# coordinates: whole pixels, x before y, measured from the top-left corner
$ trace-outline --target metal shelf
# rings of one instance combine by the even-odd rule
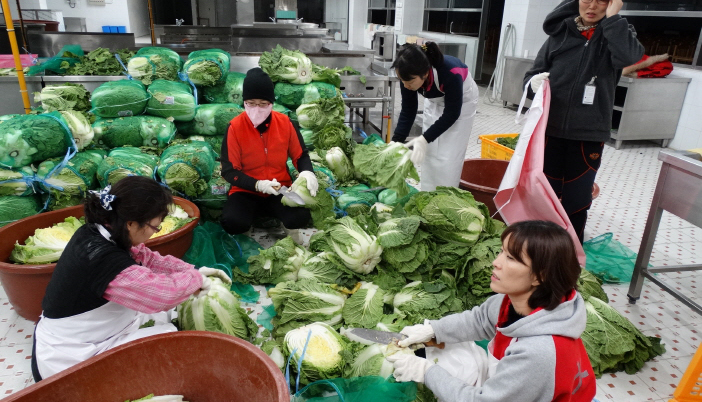
[[[702,18],[702,11],[668,11],[646,10],[622,10],[618,13],[623,16],[636,16],[659,17],[679,17],[698,18]]]

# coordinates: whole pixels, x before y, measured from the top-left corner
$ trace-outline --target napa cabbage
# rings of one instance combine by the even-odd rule
[[[348,347],[348,341],[327,324],[317,322],[289,331],[285,336],[283,348],[286,356],[292,356],[290,366],[297,371],[298,362],[301,361],[301,369],[299,373],[300,383],[304,385],[318,380],[336,378],[342,375],[345,363],[344,352]],[[302,357],[303,349],[305,353]]]
[[[205,49],[191,52],[188,57],[181,70],[186,73],[189,79],[197,86],[212,86],[224,80],[224,76],[230,69],[230,56],[229,52],[219,49]]]
[[[207,191],[207,184],[211,178],[215,167],[216,160],[216,155],[208,142],[191,141],[183,144],[173,144],[166,149],[161,156],[157,172],[162,182],[172,189],[191,197],[197,197]]]
[[[229,71],[226,75],[224,79],[211,86],[204,87],[202,92],[205,100],[209,103],[213,104],[228,103],[235,104],[239,106],[243,106],[243,84],[246,74],[238,72]]]
[[[334,200],[330,193],[326,191],[326,184],[318,179],[319,187],[316,194],[313,198],[307,187],[307,180],[303,177],[298,177],[290,187],[291,191],[299,195],[303,200],[305,204],[302,206],[291,201],[284,196],[281,201],[282,204],[291,207],[304,207],[310,209],[313,225],[317,228],[324,228],[326,225],[326,220],[335,216],[333,209],[334,205]]]
[[[408,194],[410,190],[405,181],[409,178],[419,181],[419,177],[415,167],[410,158],[411,153],[405,146],[400,143],[393,142],[389,144],[378,146],[371,144],[365,145],[361,144],[356,146],[353,158],[353,164],[355,169],[363,176],[376,185],[386,187],[397,192],[398,196],[402,197]]]
[[[172,118],[177,121],[190,121],[195,117],[196,105],[196,101],[193,95],[192,88],[186,83],[157,79],[148,88],[148,92],[151,96],[146,106],[146,113],[150,115],[166,118]]]
[[[34,191],[34,178],[35,172],[31,167],[28,166],[17,169],[12,169],[0,168],[0,196],[22,196],[32,194]]]
[[[351,162],[342,149],[338,147],[334,147],[323,153],[327,165],[333,173],[336,180],[341,183],[350,181],[354,179],[354,170]]]
[[[70,130],[78,151],[82,150],[92,142],[94,137],[94,131],[88,118],[81,112],[70,110],[57,112],[60,113],[64,121]]]
[[[342,98],[338,96],[330,99],[319,99],[313,102],[301,105],[296,109],[296,113],[300,127],[315,130],[319,130],[328,124],[336,122],[343,122],[345,115],[345,106]]]
[[[50,226],[52,227],[36,229],[33,236],[31,236],[26,240],[24,246],[17,242],[10,256],[10,260],[19,264],[30,264],[35,265],[46,264],[50,264],[58,261],[63,251],[73,235],[83,224],[80,220],[74,217],[67,217],[64,221]]]
[[[335,257],[349,269],[355,273],[364,275],[372,272],[379,261],[383,249],[376,237],[365,232],[356,222],[353,218],[347,216],[333,222],[323,233],[326,244],[327,251],[334,251]]]
[[[233,268],[233,273],[234,279],[244,283],[257,284],[277,284],[281,282],[297,280],[300,267],[309,256],[309,252],[303,247],[298,245],[289,236],[278,241],[267,249],[260,250],[260,254],[248,257],[248,274],[237,268]]]
[[[285,333],[289,330],[314,322],[321,322],[333,326],[341,324],[342,320],[342,312],[347,296],[329,284],[325,284],[312,279],[301,279],[296,282],[292,281],[278,283],[274,288],[269,289],[268,293],[272,300],[277,315],[275,324],[277,333]]]
[[[374,328],[381,319],[383,315],[383,308],[385,292],[379,286],[369,282],[361,282],[361,287],[349,297],[345,304],[342,312],[342,316],[346,325],[365,328]]]
[[[90,109],[90,94],[82,84],[64,83],[66,84],[49,85],[45,86],[40,92],[34,92],[34,103],[41,103],[41,106],[44,111],[64,111],[68,110],[87,111]]]
[[[277,45],[276,48],[268,52],[263,52],[259,61],[259,65],[270,77],[273,82],[286,82],[294,84],[309,84],[312,80],[312,64],[309,58],[303,53],[297,50],[289,50]]]

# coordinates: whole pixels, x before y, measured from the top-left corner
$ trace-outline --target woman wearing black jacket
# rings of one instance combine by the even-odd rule
[[[564,0],[546,18],[542,27],[549,37],[539,51],[533,66],[525,75],[524,84],[532,80],[528,89],[530,98],[537,91],[544,79],[550,79],[551,99],[545,146],[544,172],[563,205],[582,244],[587,216],[592,200],[592,187],[600,165],[604,142],[609,140],[615,89],[621,76],[622,69],[639,61],[643,55],[644,49],[637,39],[635,31],[619,13],[623,5],[622,0]]]

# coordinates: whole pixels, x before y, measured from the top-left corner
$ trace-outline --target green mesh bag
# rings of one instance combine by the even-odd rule
[[[101,188],[109,184],[112,185],[125,177],[132,175],[136,175],[146,177],[153,177],[160,158],[154,155],[142,152],[142,149],[131,147],[122,147],[111,150],[106,158],[98,165],[97,177]]]
[[[35,172],[31,167],[26,166],[21,168],[15,169],[0,168],[0,196],[24,196],[32,194],[35,192],[34,184],[35,180]]]
[[[92,92],[91,97],[92,113],[99,117],[108,118],[125,117],[143,114],[150,96],[147,92],[145,86],[138,80],[126,80],[112,81],[102,84]]]
[[[362,143],[365,145],[372,144],[378,146],[383,146],[387,144],[385,142],[378,134],[374,133],[364,139]]]
[[[404,205],[409,199],[412,195],[418,192],[418,190],[410,185],[406,184],[409,192],[406,196],[402,197],[398,197],[397,192],[391,189],[384,189],[377,195],[378,201],[382,203],[390,206],[394,206],[398,204]]]
[[[244,112],[240,106],[232,103],[226,104],[206,104],[197,106],[194,119],[186,122],[177,122],[176,124],[179,134],[187,136],[193,135],[212,136],[221,136],[226,135],[229,124],[233,118]]]
[[[226,202],[231,185],[221,176],[221,163],[217,162],[213,171],[211,179],[207,183],[207,187],[204,193],[192,199],[200,208],[203,207],[213,210],[222,210]]]
[[[230,68],[230,54],[224,50],[218,49],[207,49],[192,52],[188,55],[188,59],[183,66],[182,70],[195,85],[205,87],[214,85],[224,80],[225,74],[229,72]]]
[[[81,45],[64,45],[61,49],[55,56],[47,59],[41,60],[39,64],[29,67],[27,74],[28,76],[53,74],[60,75],[65,75],[69,68],[79,62],[84,53],[80,46]]]
[[[243,81],[246,75],[246,74],[238,72],[227,72],[225,75],[225,79],[218,81],[215,85],[203,88],[202,95],[206,102],[211,104],[226,103],[236,104],[243,107]]]
[[[43,205],[37,195],[30,195],[26,196],[0,196],[0,227],[4,226],[17,220],[22,219],[37,214],[43,210]]]
[[[393,378],[385,378],[378,376],[364,376],[366,377],[338,378],[313,382],[298,392],[291,398],[291,402],[363,402],[372,401],[395,402],[413,402],[417,397],[417,384],[413,382],[396,383]]]
[[[630,282],[632,277],[635,264],[637,258],[637,254],[613,238],[613,233],[609,232],[584,242],[583,246],[586,256],[586,270],[605,283],[609,283],[613,284]]]
[[[322,82],[312,82],[308,84],[294,84],[279,82],[275,84],[274,91],[275,98],[277,102],[291,109],[295,110],[302,104],[307,104],[319,99],[329,99],[337,96],[337,90],[334,85]]]
[[[35,115],[18,115],[7,120],[0,120],[0,167],[9,168],[19,168],[54,157],[64,156],[73,143],[72,134],[58,111]]]
[[[48,209],[53,210],[80,204],[88,190],[97,188],[98,181],[97,176],[98,167],[106,155],[106,151],[97,149],[79,152],[64,164],[62,158],[53,158],[40,163],[37,169],[37,181],[41,190],[48,195],[49,199]]]
[[[354,217],[360,215],[367,214],[370,210],[371,206],[378,201],[375,195],[371,192],[354,192],[350,193],[344,193],[336,199],[337,207],[346,212],[349,216]]]
[[[135,79],[140,81],[147,86],[157,79],[162,79],[174,81],[178,79],[178,73],[182,65],[182,60],[176,52],[168,48],[156,47],[146,47],[140,49],[135,56],[130,59],[127,65],[127,69],[130,76]]]
[[[151,96],[146,107],[146,113],[150,115],[173,119],[179,121],[191,121],[195,116],[196,103],[191,86],[188,83],[164,80],[155,80],[148,88],[148,92]]]
[[[164,118],[153,116],[142,115],[118,118],[99,119],[93,124],[94,136],[93,140],[98,146],[112,148],[127,146],[137,147],[146,146],[161,148],[167,147],[174,137],[176,132],[176,127],[173,122]]]
[[[197,197],[203,194],[207,191],[207,184],[211,179],[215,166],[215,154],[211,147],[208,143],[201,141],[193,141],[183,144],[175,144],[168,147],[162,154],[157,172],[161,181],[174,191],[184,194],[189,197]]]

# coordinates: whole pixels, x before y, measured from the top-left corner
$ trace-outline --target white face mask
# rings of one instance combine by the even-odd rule
[[[248,106],[245,102],[244,107],[246,112],[249,118],[255,127],[257,127],[265,121],[271,113],[274,104],[270,104],[266,107],[260,107],[256,106],[252,107]]]

